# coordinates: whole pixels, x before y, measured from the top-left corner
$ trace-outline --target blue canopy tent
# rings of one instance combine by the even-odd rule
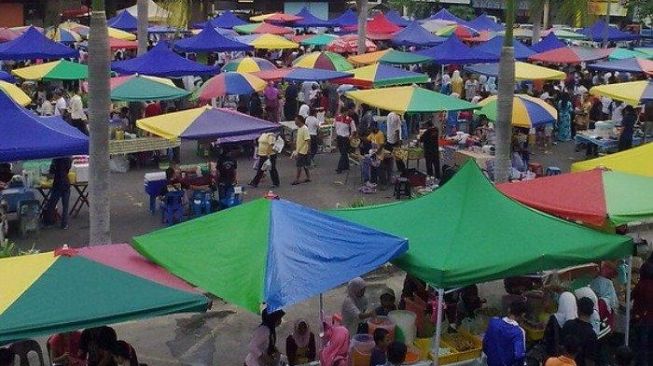
[[[491,18],[484,13],[474,19],[468,22],[469,26],[479,31],[484,31],[499,32],[504,30],[505,28],[503,25],[496,22]]]
[[[504,40],[504,36],[497,36],[482,44],[473,48],[476,50],[481,51],[495,55],[500,56]],[[536,53],[525,45],[519,41],[515,39],[513,43],[515,59],[520,60],[526,60],[532,55]]]
[[[416,52],[419,54],[429,57],[437,64],[443,65],[448,64],[457,64],[455,65],[482,63],[491,63],[499,61],[499,56],[488,53],[471,48],[462,43],[454,34],[446,41],[439,45],[423,50]]]
[[[334,25],[332,21],[322,19],[317,17],[311,13],[307,7],[303,7],[296,15],[297,16],[302,17],[302,19],[293,23],[293,27],[333,27]]]
[[[435,19],[443,20],[452,21],[462,25],[468,25],[468,22],[456,16],[447,10],[447,9],[444,8],[427,18],[426,20],[437,20]]]
[[[407,27],[395,34],[391,40],[392,43],[399,46],[406,46],[429,47],[442,43],[447,39],[445,38],[436,36],[432,34],[424,28],[417,22],[413,20]]]
[[[633,73],[648,73],[653,71],[653,61],[651,61],[639,58],[628,58],[619,60],[605,61],[588,64],[586,68],[590,69],[604,71],[615,71]]]
[[[169,26],[161,25],[152,25],[147,28],[148,34],[165,34],[176,33],[178,32],[182,34],[186,34],[190,32],[187,31],[179,28]]]
[[[4,71],[0,71],[0,80],[5,81],[11,83],[15,83],[16,80],[15,79],[12,75]]]
[[[405,27],[409,26],[412,22],[413,21],[404,18],[400,15],[398,11],[394,10],[391,10],[386,13],[385,14],[386,19],[390,21],[392,23],[398,26]]]
[[[635,40],[639,38],[637,35],[619,30],[618,28],[609,25],[603,20],[597,20],[594,24],[589,27],[584,28],[576,32],[584,35],[589,39],[596,42],[600,42],[604,40],[604,37],[607,31],[607,40],[611,42],[622,41],[626,41]]]
[[[174,47],[175,50],[183,52],[215,52],[238,51],[246,51],[253,50],[252,46],[228,38],[220,34],[216,30],[211,24],[207,24],[200,33],[192,37],[182,39],[175,42]]]
[[[531,46],[530,49],[536,52],[536,53],[540,53],[555,49],[562,48],[566,47],[566,44],[557,37],[554,32],[550,32],[549,34]]]
[[[123,61],[116,61],[111,64],[111,69],[120,74],[140,74],[164,77],[179,77],[191,75],[208,75],[217,73],[219,70],[214,67],[203,65],[184,58],[169,49],[165,43],[159,42],[156,46],[146,53],[135,58]]]
[[[130,13],[125,9],[118,14],[106,21],[108,26],[114,28],[129,32],[135,31],[137,30],[138,22],[137,18]]]
[[[20,36],[11,41],[0,44],[0,60],[14,60],[16,61],[34,59],[49,59],[72,58],[77,58],[79,55],[78,51],[60,43],[54,41],[48,38],[32,26],[28,29]]]
[[[0,125],[0,162],[6,162],[50,158],[88,153],[88,137],[59,117],[41,117],[15,103],[11,98],[4,93],[0,93],[0,109],[3,115],[3,121]]]
[[[342,27],[353,26],[357,26],[358,22],[357,13],[350,9],[348,9],[339,16],[331,20],[331,24],[332,22],[335,26]]]
[[[211,24],[217,28],[231,29],[236,26],[249,24],[247,21],[243,20],[230,11],[225,11],[225,12],[212,19],[208,20],[209,21],[194,24],[194,28],[204,28],[207,22]]]

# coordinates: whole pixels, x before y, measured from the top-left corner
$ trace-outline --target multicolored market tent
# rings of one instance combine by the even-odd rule
[[[551,32],[543,38],[538,42],[532,44],[530,48],[534,51],[540,53],[548,51],[555,49],[564,48],[567,46],[563,41],[559,40],[555,33]]]
[[[71,43],[82,42],[82,36],[76,32],[72,30],[60,27],[52,27],[47,29],[46,34],[47,37],[57,42],[70,44]]]
[[[398,51],[393,49],[387,49],[385,50],[349,56],[348,60],[355,64],[366,65],[375,63],[400,64],[404,65],[409,64],[417,64],[431,62],[431,57],[424,56],[409,52]]]
[[[299,43],[306,46],[324,47],[334,40],[338,38],[338,36],[330,34],[323,33],[321,34],[310,36],[300,41]]]
[[[431,80],[426,74],[409,71],[393,66],[378,63],[358,68],[352,70],[353,76],[346,78],[335,80],[340,84],[349,84],[360,87],[367,88],[385,87],[389,86],[411,84],[426,83]]]
[[[540,98],[532,97],[526,94],[516,94],[513,98],[513,105],[511,125],[516,127],[531,128],[540,126],[547,123],[553,123],[557,120],[558,116],[557,110]],[[498,111],[498,97],[494,95],[482,100],[477,104],[482,107],[474,113],[479,115],[484,114],[492,121],[497,121]]]
[[[471,21],[467,22],[467,25],[479,31],[484,31],[499,32],[505,29],[503,25],[499,24],[492,19],[484,13],[479,16]]]
[[[594,61],[606,58],[612,53],[612,49],[600,48],[570,47],[566,47],[535,54],[529,57],[530,60],[539,61],[548,63],[565,64],[576,64],[584,62]]]
[[[137,120],[136,125],[141,129],[161,137],[169,139],[177,138],[188,139],[230,139],[230,141],[242,141],[256,139],[262,132],[270,132],[279,129],[279,125],[225,108],[215,108],[208,106],[195,108]]]
[[[294,22],[293,27],[334,27],[333,22],[319,18],[310,12],[310,11],[307,7],[304,7],[295,15],[302,18]]]
[[[256,72],[264,70],[269,70],[277,68],[272,62],[266,59],[254,57],[244,57],[242,58],[234,59],[225,64],[222,68],[222,72],[243,72],[247,73]]]
[[[262,303],[266,303],[269,309],[275,310],[301,302],[375,269],[409,249],[407,239],[390,235],[336,218],[312,209],[284,200],[258,199],[245,204],[134,238],[133,245],[140,253],[167,269],[172,273],[213,294],[255,313],[260,311]]]
[[[250,95],[254,92],[262,91],[266,87],[267,83],[263,80],[249,73],[229,72],[225,72],[211,78],[204,82],[200,88],[194,94],[194,96],[204,101],[209,101],[214,98],[222,97],[228,95]]]
[[[496,187],[506,195],[526,205],[565,219],[575,221],[598,228],[612,228],[629,223],[653,218],[653,178],[620,172],[597,169],[587,171],[540,178],[534,180],[500,184]]]
[[[302,19],[302,17],[290,14],[287,14],[279,12],[270,13],[256,16],[249,17],[252,22],[272,22],[281,23],[294,22],[298,21]]]
[[[608,56],[609,60],[620,60],[634,58],[653,59],[653,54],[648,54],[644,52],[637,51],[636,49],[614,48],[612,53]]]
[[[15,75],[25,80],[80,80],[88,78],[88,67],[86,64],[82,64],[65,60],[61,60],[15,69],[11,72]]]
[[[4,93],[0,93],[0,110],[2,114],[3,121],[0,125],[0,162],[8,162],[24,160],[31,160],[83,154],[88,154],[88,137],[59,117],[41,117],[17,104],[8,96]]]
[[[321,51],[305,54],[292,62],[293,67],[298,67],[314,69],[318,69],[338,71],[347,71],[353,69],[352,64],[347,61],[344,57],[336,53],[327,51]]]
[[[653,75],[653,61],[640,58],[629,58],[625,59],[621,59],[612,61],[598,62],[587,65],[587,69],[591,69],[605,71],[614,71],[636,73],[644,73]]]
[[[434,46],[443,42],[447,39],[440,37],[434,35],[419,24],[419,23],[415,21],[409,23],[404,29],[394,34],[391,40],[392,43],[398,46],[405,46],[428,47]]]
[[[144,54],[135,58],[123,61],[116,61],[111,64],[111,69],[121,74],[140,74],[163,77],[179,77],[191,75],[208,75],[217,73],[218,69],[208,66],[186,59],[169,49],[165,42],[160,42],[150,50]]]
[[[123,10],[115,16],[107,20],[107,25],[110,27],[121,30],[129,32],[136,31],[138,24],[138,19],[133,15],[127,11]]]
[[[208,309],[209,300],[201,294],[178,290],[74,254],[70,257],[59,255],[54,252],[43,253],[0,259],[0,273],[3,278],[12,280],[0,282],[0,292],[4,295],[0,299],[0,343],[86,328],[183,312],[202,312]]]
[[[278,35],[268,34],[251,34],[253,35],[240,36],[235,39],[238,41],[247,44],[257,49],[292,49],[299,48],[299,44],[298,44]]]
[[[495,55],[500,56],[504,40],[504,36],[498,36],[493,38],[486,42],[474,47],[474,49]],[[531,56],[535,54],[536,52],[532,50],[518,40],[513,40],[514,56],[516,60],[527,60]]]
[[[393,87],[377,89],[350,91],[346,93],[347,96],[357,101],[385,110],[403,113],[424,113],[446,111],[455,111],[476,109],[481,107],[461,99],[439,93],[413,85],[409,86]]]
[[[248,24],[248,22],[236,16],[232,11],[228,10],[214,18],[202,23],[195,24],[195,28],[204,28],[205,24],[209,23],[216,28],[231,29],[236,26]]]
[[[590,40],[597,42],[601,42],[605,39],[606,35],[609,42],[626,41],[634,40],[639,38],[638,35],[622,31],[615,27],[611,26],[601,19],[598,19],[594,24],[589,27],[584,28],[578,31],[578,33],[582,34]]]
[[[345,53],[356,53],[358,44],[358,36],[355,34],[350,34],[339,37],[327,45],[326,50],[342,54]],[[375,52],[378,48],[376,44],[367,38],[365,41],[366,52]]]
[[[30,104],[31,100],[29,96],[19,87],[13,83],[2,80],[0,80],[0,91],[8,96],[12,99],[18,104],[22,106],[26,106]]]
[[[343,72],[330,70],[318,69],[294,68],[280,68],[282,69],[266,70],[254,73],[258,77],[266,81],[283,79],[289,81],[303,82],[306,81],[321,81],[337,79],[351,76],[352,72]]]
[[[402,27],[406,27],[408,26],[413,22],[401,16],[397,10],[390,10],[384,14],[387,20],[396,25]]]
[[[571,172],[577,172],[589,170],[597,168],[604,168],[620,172],[640,175],[653,178],[653,164],[650,163],[653,161],[653,143],[648,143],[643,145],[616,153],[597,158],[574,163],[571,167]]]
[[[190,95],[190,91],[176,87],[174,83],[169,79],[155,77],[135,74],[135,75],[120,76],[111,78],[110,82],[111,94],[111,99],[115,101],[127,101],[131,102],[142,101],[170,100],[182,98]]]
[[[444,37],[449,37],[454,36],[458,37],[462,39],[468,39],[480,36],[480,32],[472,28],[465,25],[457,24],[452,25],[441,28],[434,32],[437,36]]]
[[[250,24],[235,26],[233,29],[238,32],[244,34],[267,34],[282,35],[294,33],[294,31],[290,28],[278,26],[268,23],[254,23]]]
[[[524,62],[516,61],[515,64],[515,80],[563,80],[567,77],[564,72],[545,67]],[[494,77],[498,77],[499,71],[499,63],[492,63],[490,64],[475,64],[466,66],[465,69],[470,72]]]
[[[60,24],[58,27],[71,30],[79,34],[84,37],[88,38],[89,36],[90,30],[89,26],[83,25],[75,22],[69,21]],[[136,35],[119,29],[108,27],[108,34],[110,38],[113,38],[128,41],[136,41]]]
[[[622,101],[631,105],[635,106],[649,101],[653,101],[653,81],[649,80],[642,80],[638,81],[620,83],[595,86],[590,89],[590,94],[600,96],[605,96]]]
[[[356,11],[355,13],[352,9],[348,9],[337,17],[331,20],[333,24],[340,27],[357,26],[358,22],[358,17]]]
[[[417,54],[429,57],[437,64],[441,65],[450,64],[458,65],[480,63],[487,63],[498,62],[499,56],[474,49],[462,43],[457,36],[452,36],[443,43],[439,45],[423,50],[417,52]]]
[[[178,51],[187,52],[198,52],[202,53],[236,51],[248,51],[253,49],[252,46],[242,43],[219,34],[211,24],[205,26],[200,33],[194,36],[178,40],[174,44],[174,49]]]
[[[615,259],[631,255],[633,248],[632,239],[625,236],[607,234],[564,221],[524,206],[505,196],[492,185],[473,161],[469,161],[443,186],[431,194],[415,199],[384,205],[328,211],[333,215],[368,227],[382,229],[389,233],[409,239],[410,247],[407,253],[392,262],[400,268],[438,288],[453,288],[546,270],[582,264],[603,259]]]
[[[13,40],[0,44],[0,60],[13,60],[17,61],[33,59],[49,59],[72,58],[77,58],[79,55],[78,51],[67,46],[49,39],[34,27],[29,27],[23,34]]]

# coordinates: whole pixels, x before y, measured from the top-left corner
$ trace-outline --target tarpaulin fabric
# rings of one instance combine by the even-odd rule
[[[290,49],[299,48],[299,44],[298,44],[278,35],[270,34],[253,34],[249,35],[236,37],[237,42],[238,41],[252,46],[256,49]]]
[[[13,83],[2,80],[0,80],[0,91],[8,96],[12,99],[18,104],[22,106],[27,106],[32,102],[31,98],[19,87]]]
[[[472,28],[465,25],[457,24],[453,24],[455,25],[446,26],[439,29],[434,33],[438,36],[447,37],[456,36],[460,38],[466,40],[475,38],[480,36],[480,33],[476,30]],[[427,24],[423,25],[428,29]]]
[[[264,70],[270,70],[278,68],[269,60],[263,58],[251,57],[244,57],[242,58],[234,59],[230,61],[222,67],[222,72],[242,72],[249,73],[256,72]]]
[[[39,64],[16,69],[12,71],[13,74],[25,80],[80,80],[88,78],[88,67],[86,64],[82,64],[65,60],[61,60]]]
[[[347,61],[344,57],[336,53],[327,51],[323,51],[319,52],[314,52],[303,55],[292,62],[293,67],[299,67],[313,69],[318,69],[338,71],[347,71],[353,69],[352,64]]]
[[[0,93],[0,109],[4,123],[0,123],[0,162],[7,162],[50,158],[88,153],[88,137],[59,117],[41,117],[15,103],[11,98],[4,93]]]
[[[412,200],[376,206],[328,211],[334,215],[367,226],[408,238],[410,247],[407,253],[392,262],[400,268],[438,288],[453,288],[546,270],[587,263],[604,259],[616,259],[631,255],[633,250],[632,239],[626,236],[607,234],[587,228],[538,212],[506,197],[494,187],[482,173],[474,161],[468,161],[451,180],[431,194]]]
[[[279,130],[280,125],[228,109],[206,106],[137,120],[136,124],[139,128],[164,138],[201,139],[235,138],[245,136],[249,139],[250,135]]]
[[[389,34],[397,32],[401,30],[401,27],[398,26],[389,21],[382,13],[377,13],[372,19],[367,22],[366,31],[373,34]]]
[[[444,20],[454,22],[463,25],[467,25],[468,22],[456,16],[450,12],[445,8],[444,8],[432,15],[426,19],[424,20]]]
[[[77,58],[79,55],[78,51],[67,46],[49,39],[35,28],[31,26],[20,36],[8,42],[0,44],[0,60],[14,60],[19,61],[33,59],[49,59],[72,58]]]
[[[457,36],[452,36],[446,41],[439,45],[417,52],[417,54],[423,55],[429,57],[437,64],[443,65],[448,64],[453,64],[458,65],[480,63],[487,63],[498,62],[499,56],[480,51],[467,46],[460,41]]]
[[[337,26],[342,27],[353,26],[357,26],[358,22],[358,18],[357,13],[350,9],[348,9],[339,16],[331,20],[332,23]]]
[[[565,48],[566,44],[562,41],[559,40],[557,36],[553,33],[549,33],[548,35],[543,38],[538,42],[531,45],[530,49],[536,52],[540,53],[552,50],[554,49]]]
[[[399,64],[417,64],[431,62],[431,59],[428,57],[409,52],[398,51],[393,49],[387,49],[385,50],[349,56],[348,60],[355,64],[370,64],[380,62],[378,63]]]
[[[446,38],[435,36],[428,31],[417,22],[416,21],[410,23],[402,30],[398,32],[392,37],[391,42],[396,45],[401,46],[431,47],[444,42]]]
[[[227,29],[231,29],[236,26],[248,24],[248,22],[242,19],[237,16],[231,11],[228,10],[214,18],[202,23],[195,24],[195,28],[204,28],[206,23],[210,23],[213,27]]]
[[[208,75],[217,73],[219,70],[213,67],[208,66],[186,59],[172,51],[168,47],[164,42],[160,42],[154,48],[142,55],[135,58],[123,61],[116,61],[111,64],[112,70],[122,74],[140,74],[164,77],[179,77],[191,75]]]
[[[140,75],[130,75],[111,78],[110,82],[111,94],[111,99],[117,101],[131,101],[129,102],[144,101],[169,100],[182,98],[190,95],[190,91],[176,87],[171,80],[162,78]]]
[[[301,17],[301,19],[294,22],[293,27],[332,27],[334,26],[333,22],[319,18],[311,13],[307,7],[304,7],[295,15]]]
[[[563,80],[567,77],[564,72],[524,62],[516,61],[515,64],[515,80]],[[466,66],[465,69],[470,72],[489,76],[498,77],[499,69],[499,63],[492,63],[490,64],[475,64]]]
[[[407,86],[394,87],[366,90],[348,91],[346,95],[355,100],[382,109],[402,113],[424,113],[446,111],[451,111],[470,110],[480,108],[480,106],[473,104],[461,99],[439,93],[413,85]]]
[[[279,80],[284,79],[284,80],[301,82],[306,81],[318,81],[338,79],[351,76],[352,72],[344,72],[328,70],[318,69],[294,68],[281,68],[283,69],[267,70],[254,73],[255,75],[264,80]]]
[[[513,98],[513,107],[511,125],[516,127],[529,128],[539,127],[547,123],[554,123],[558,117],[558,113],[556,109],[545,101],[541,99],[524,94],[516,94]],[[484,114],[490,121],[497,121],[498,113],[498,97],[494,95],[484,99],[477,104],[483,108],[474,112],[479,115]]]
[[[503,47],[504,37],[502,36],[497,36],[484,43],[474,47],[474,49],[495,55],[500,56],[502,47]],[[516,60],[527,60],[531,56],[535,54],[536,52],[532,50],[518,40],[513,40],[514,56]]]
[[[233,28],[237,32],[245,34],[265,34],[282,35],[294,33],[294,32],[291,28],[278,26],[268,23],[262,22],[264,23],[256,23],[237,26]]]
[[[250,20],[256,22],[265,22],[286,23],[293,23],[302,19],[300,16],[289,14],[279,12],[271,13],[260,15],[250,17]]]
[[[653,75],[653,61],[639,58],[627,58],[611,61],[599,62],[587,65],[588,69],[607,71],[614,71],[636,73],[645,73]]]
[[[57,42],[69,44],[78,42],[82,41],[82,36],[78,33],[72,30],[61,27],[52,27],[47,29],[46,35],[48,38],[53,40]]]
[[[613,51],[608,58],[610,60],[620,60],[634,58],[653,59],[653,55],[633,49],[634,50],[623,48],[614,48]]]
[[[641,81],[628,82],[595,86],[590,89],[590,94],[600,96],[605,96],[622,101],[631,105],[635,106],[649,101],[653,101],[653,81],[649,80],[639,80]]]
[[[139,252],[176,275],[213,294],[257,314],[263,301],[273,310],[289,306],[306,300],[377,268],[407,250],[408,243],[406,239],[371,229],[283,200],[258,199],[245,204],[135,238],[132,244]]]
[[[499,32],[505,29],[503,25],[499,24],[489,17],[484,13],[476,18],[466,23],[469,25],[469,26],[479,31],[484,31]]]
[[[358,40],[358,36],[355,34],[348,34],[340,37],[336,39],[327,45],[326,50],[338,53],[356,53],[357,49]],[[373,52],[378,49],[377,45],[373,42],[366,38],[365,42],[366,52]]]
[[[323,47],[327,45],[334,40],[338,38],[338,36],[330,34],[320,34],[303,38],[299,43],[306,46],[312,46]]]
[[[607,32],[607,39],[609,42],[624,41],[639,39],[638,35],[622,31],[615,27],[608,25],[604,20],[600,19],[593,24],[589,27],[583,28],[577,32],[584,35],[589,39],[596,42],[602,42]]]
[[[391,10],[387,12],[386,11],[385,16],[387,20],[396,25],[402,27],[406,27],[408,26],[413,22],[401,16],[397,10]]]
[[[653,178],[631,174],[599,169],[594,169],[589,171],[565,174],[526,181],[500,184],[496,187],[508,196],[526,205],[534,208],[568,220],[579,221],[584,224],[599,228],[616,227],[631,222],[653,217]]]
[[[0,281],[0,291],[3,295],[0,299],[0,344],[57,333],[92,327],[183,312],[199,312],[208,309],[209,300],[201,294],[178,290],[99,263],[81,256],[57,256],[52,252],[0,259],[0,276],[11,281]]]
[[[15,79],[12,75],[5,71],[0,71],[0,81],[3,81],[14,84],[16,80]]]
[[[616,153],[597,158],[574,163],[571,167],[571,172],[576,172],[590,170],[599,167],[621,172],[653,177],[653,164],[650,163],[653,159],[653,143],[647,143],[647,144]]]
[[[264,90],[267,84],[265,81],[251,74],[235,72],[225,72],[211,78],[203,83],[201,87],[194,93],[194,96],[205,101],[209,101],[214,98],[222,97],[228,95],[250,95],[254,92],[258,92]]]
[[[356,86],[367,88],[376,87],[384,87],[398,85],[426,83],[431,80],[426,74],[409,71],[396,67],[377,63],[352,70],[353,76],[348,78],[338,79],[334,82],[341,84],[350,84]]]
[[[239,51],[244,51],[253,50],[252,46],[228,38],[218,33],[213,26],[207,25],[200,33],[194,36],[179,40],[174,43],[174,49],[183,52],[201,52],[205,53],[216,52]]]
[[[608,57],[613,49],[599,48],[571,47],[567,47],[563,48],[554,49],[540,53],[535,54],[530,56],[529,59],[532,60],[550,63],[563,64],[575,64],[603,59]]]
[[[136,31],[138,26],[138,19],[126,10],[123,10],[115,16],[107,20],[107,25],[110,27],[121,30],[130,32],[132,31]]]

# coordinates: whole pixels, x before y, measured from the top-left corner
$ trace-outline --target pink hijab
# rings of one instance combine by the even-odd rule
[[[320,366],[334,366],[349,365],[349,360],[348,354],[349,348],[349,331],[344,327],[337,324],[331,326],[325,323],[324,325],[325,329],[324,340],[327,343],[320,353]]]

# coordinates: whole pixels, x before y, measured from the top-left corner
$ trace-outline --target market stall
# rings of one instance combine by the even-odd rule
[[[22,35],[8,42],[0,44],[0,60],[13,60],[17,61],[33,59],[49,59],[72,58],[76,58],[80,55],[78,51],[67,46],[49,39],[34,27],[29,27]]]
[[[123,61],[114,61],[111,65],[112,70],[121,74],[140,74],[163,77],[180,77],[190,75],[210,75],[219,72],[216,68],[200,64],[182,57],[171,50],[164,42],[160,42],[153,48],[146,53],[135,58]]]

